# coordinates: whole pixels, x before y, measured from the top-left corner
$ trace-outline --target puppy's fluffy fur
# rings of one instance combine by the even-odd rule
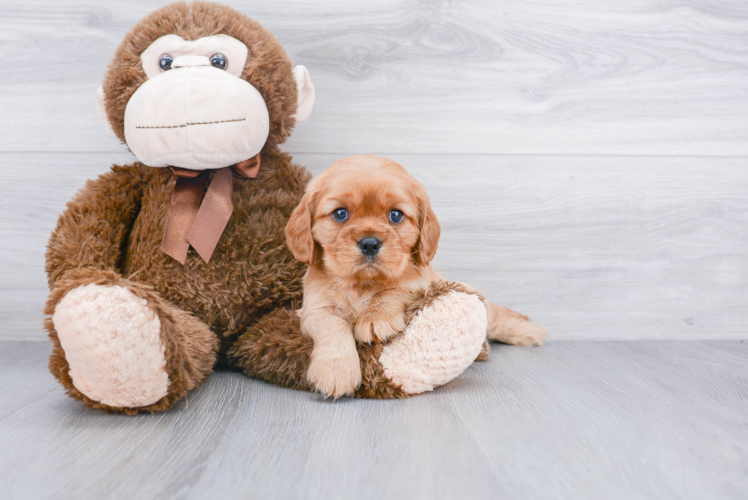
[[[360,155],[339,160],[310,183],[301,202],[294,211],[286,228],[287,244],[296,258],[311,265],[305,275],[303,307],[300,312],[302,331],[315,341],[307,379],[318,391],[335,398],[352,393],[361,384],[361,370],[355,342],[386,341],[405,329],[405,309],[419,291],[427,289],[431,282],[444,280],[429,264],[435,255],[440,234],[440,227],[424,187],[395,162],[371,155]],[[487,338],[517,345],[541,345],[547,336],[546,332],[521,314],[485,301],[489,319]],[[381,245],[376,253],[367,255],[360,243],[364,238],[375,238]],[[344,214],[339,209],[346,209],[347,218],[341,222],[334,217]],[[403,213],[402,222],[397,215],[389,218],[393,210]]]

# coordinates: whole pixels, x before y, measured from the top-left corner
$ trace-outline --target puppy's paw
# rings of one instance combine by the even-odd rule
[[[504,332],[500,341],[511,345],[524,346],[541,346],[549,335],[543,327],[529,321],[524,321],[513,325]]]
[[[352,395],[362,382],[362,374],[358,354],[355,349],[350,352],[331,354],[320,352],[315,348],[312,353],[310,365],[307,374],[307,379],[317,392],[321,393],[326,397],[332,397],[336,399],[340,397]]]
[[[385,315],[376,312],[370,313],[366,312],[358,318],[354,327],[354,334],[357,341],[364,343],[370,343],[375,340],[385,341],[393,337],[402,331],[405,327],[405,318],[404,314]]]

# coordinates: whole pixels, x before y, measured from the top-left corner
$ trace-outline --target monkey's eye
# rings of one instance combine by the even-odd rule
[[[226,70],[228,63],[227,58],[222,54],[218,53],[211,56],[210,61],[211,59],[211,65],[219,69]]]
[[[349,219],[349,215],[347,209],[343,208],[340,208],[335,210],[332,214],[334,220],[338,222],[344,222]]]
[[[404,215],[402,211],[395,209],[394,209],[390,211],[389,215],[389,219],[392,223],[397,224],[401,223],[403,221]]]
[[[160,57],[159,62],[159,66],[162,71],[166,71],[171,69],[171,65],[173,61],[173,57],[168,54],[164,54]]]

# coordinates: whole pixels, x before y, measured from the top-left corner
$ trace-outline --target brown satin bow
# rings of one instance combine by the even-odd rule
[[[231,167],[216,169],[206,193],[205,188],[209,178],[209,171],[197,171],[171,167],[177,179],[172,196],[162,241],[161,250],[181,263],[185,263],[190,244],[205,262],[209,261],[233,211],[233,186],[232,169],[245,178],[255,178],[259,175],[260,161],[260,153],[254,157]]]

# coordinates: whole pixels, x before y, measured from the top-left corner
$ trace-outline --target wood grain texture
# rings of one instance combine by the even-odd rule
[[[492,299],[528,313],[560,339],[703,338],[745,338],[747,334],[748,252],[746,156],[748,149],[743,130],[748,130],[748,8],[741,2],[651,0],[614,4],[584,0],[577,2],[364,2],[228,2],[264,23],[284,43],[293,59],[310,67],[319,95],[313,119],[300,125],[286,148],[316,173],[346,153],[373,152],[399,160],[427,185],[445,230],[435,264],[448,276],[474,284]],[[86,180],[106,171],[111,163],[131,161],[123,146],[105,135],[94,114],[93,95],[111,55],[127,29],[162,2],[58,1],[5,1],[0,12],[0,52],[5,57],[0,84],[0,176],[0,338],[42,338],[41,311],[46,295],[42,253],[63,205]]]
[[[313,394],[282,389],[233,373],[218,373],[169,413],[129,417],[91,411],[66,396],[45,369],[49,345],[30,342],[0,342],[0,417],[0,488],[5,498],[374,498],[411,499],[471,498],[742,499],[748,496],[744,459],[748,454],[748,383],[745,378],[748,344],[737,341],[552,342],[541,348],[517,348],[494,344],[489,362],[472,365],[460,378],[432,393],[400,401],[343,400],[323,401]]]
[[[295,63],[308,66],[319,94],[311,120],[299,126],[288,146],[292,152],[484,153],[547,154],[748,155],[748,13],[748,4],[738,0],[643,0],[627,2],[533,0],[521,2],[478,0],[454,2],[446,0],[360,2],[251,0],[225,2],[260,21],[280,38]],[[122,146],[104,134],[94,111],[94,95],[117,44],[136,21],[167,0],[89,0],[58,2],[46,0],[5,0],[0,11],[0,52],[5,62],[0,74],[0,151],[122,151]]]
[[[748,314],[748,171],[742,158],[569,157],[452,155],[389,155],[404,166],[427,187],[442,228],[442,237],[434,264],[447,278],[468,282],[497,302],[524,312],[546,327],[554,339],[642,339],[747,338]],[[43,338],[41,312],[48,293],[43,269],[46,241],[67,201],[88,179],[106,171],[111,162],[131,162],[129,154],[28,154],[0,153],[0,183],[7,187],[0,203],[0,339]],[[317,174],[342,155],[297,154],[294,159]]]
[[[496,302],[522,310],[549,329],[553,339],[744,339],[748,334],[748,140],[748,4],[739,0],[531,1],[441,0],[362,2],[253,0],[224,2],[260,21],[282,41],[295,63],[308,66],[318,93],[312,118],[299,126],[285,148],[316,174],[345,154],[372,152],[398,160],[426,185],[444,230],[435,266],[448,277],[472,283]],[[218,373],[170,413],[129,418],[90,411],[68,398],[46,369],[49,343],[0,341],[0,496],[10,498],[617,498],[748,498],[748,384],[745,377],[748,343],[736,341],[553,342],[534,350],[494,345],[490,359],[434,393],[402,401],[322,401],[311,394],[285,390],[232,373]],[[0,1],[0,256],[0,339],[44,339],[41,311],[47,294],[43,263],[45,245],[59,213],[84,182],[133,157],[99,125],[94,106],[95,90],[119,41],[136,21],[168,0]]]
[[[748,244],[748,173],[741,158],[710,158],[708,171],[701,158],[485,156],[479,155],[391,155],[426,186],[442,226],[442,237],[434,264],[446,277],[471,283],[496,302],[521,310],[546,327],[555,339],[744,338],[748,335]],[[0,201],[0,303],[0,338],[41,338],[42,309],[47,293],[43,259],[47,239],[67,201],[88,179],[106,171],[110,162],[128,163],[132,156],[106,153],[28,154],[0,153],[0,181],[10,187]],[[294,159],[317,174],[342,155],[298,154]]]

